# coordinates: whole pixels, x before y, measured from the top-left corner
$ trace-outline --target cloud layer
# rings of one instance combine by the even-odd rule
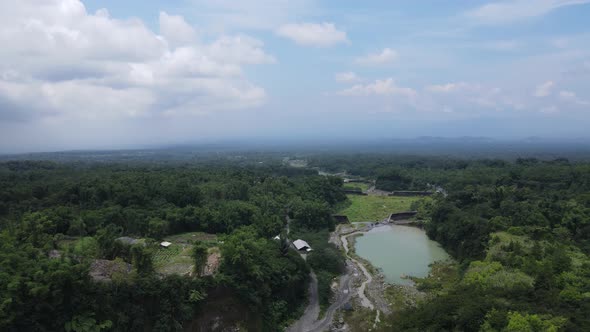
[[[152,31],[139,19],[122,20],[111,18],[107,10],[100,10],[93,14],[88,13],[84,5],[78,0],[51,0],[43,1],[24,0],[9,4],[5,2],[0,5],[0,42],[3,46],[0,52],[0,103],[13,106],[0,110],[3,120],[20,120],[39,115],[56,118],[65,117],[91,118],[102,117],[150,117],[174,114],[204,114],[226,109],[240,109],[261,105],[266,99],[266,90],[248,81],[242,69],[246,65],[274,63],[275,59],[264,51],[262,41],[243,35],[223,35],[208,43],[199,42],[197,31],[180,16],[175,16],[162,12],[159,18],[160,32]]]
[[[497,2],[489,3],[467,12],[467,16],[473,19],[474,22],[488,24],[499,24],[512,22],[524,19],[529,19],[535,17],[542,16],[552,11],[562,7],[590,3],[590,0],[520,0],[508,1],[504,0]]]
[[[346,32],[337,29],[333,23],[302,23],[294,24],[292,23],[283,25],[276,31],[277,35],[293,40],[296,44],[307,46],[326,47],[333,46],[340,43],[349,43]]]

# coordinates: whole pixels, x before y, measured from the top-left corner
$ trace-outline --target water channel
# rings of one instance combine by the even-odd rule
[[[357,255],[371,262],[374,267],[381,268],[387,282],[398,284],[411,284],[409,280],[402,278],[404,275],[409,276],[424,277],[428,275],[429,270],[429,266],[432,262],[446,259],[450,257],[438,243],[429,239],[424,230],[415,227],[396,225],[387,225],[374,228],[356,239],[355,248]]]

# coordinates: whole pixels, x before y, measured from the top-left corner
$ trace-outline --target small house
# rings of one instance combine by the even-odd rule
[[[293,244],[298,251],[304,251],[308,252],[313,250],[311,248],[310,245],[305,241],[300,239],[293,241]]]
[[[166,248],[170,247],[172,243],[171,243],[167,241],[163,241],[165,242],[161,242],[160,245],[165,248]]]

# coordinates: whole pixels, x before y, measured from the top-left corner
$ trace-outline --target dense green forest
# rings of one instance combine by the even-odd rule
[[[330,231],[335,227],[331,214],[346,203],[341,177],[319,176],[312,166],[336,173],[342,171],[374,180],[379,190],[437,190],[437,195],[414,203],[429,237],[439,242],[458,262],[449,266],[445,277],[435,275],[417,281],[417,287],[429,295],[412,308],[395,310],[378,328],[389,331],[589,331],[590,323],[590,164],[563,159],[543,160],[529,158],[510,161],[495,159],[465,160],[442,157],[419,157],[388,155],[315,155],[308,157],[309,168],[295,168],[282,165],[276,158],[230,159],[199,163],[59,163],[44,161],[15,161],[0,163],[0,329],[10,331],[78,331],[137,330],[164,331],[199,330],[199,323],[210,311],[229,306],[242,313],[238,318],[248,330],[276,331],[303,312],[310,267],[317,273],[321,303],[325,305],[330,299],[330,281],[343,271],[344,259],[341,252],[326,242]],[[216,275],[164,275],[155,271],[153,257],[159,241],[169,235],[202,232],[219,236],[215,243],[193,243],[196,266],[201,266],[208,247],[218,246],[223,260]],[[315,249],[306,262],[274,235],[285,237],[286,219],[293,219],[292,234],[306,238]],[[129,269],[106,282],[93,279],[88,272],[96,260],[116,261]],[[115,239],[124,236],[146,239],[140,244],[127,244]]]
[[[19,161],[0,164],[0,216],[1,220],[0,263],[0,330],[19,331],[69,330],[73,331],[128,330],[176,331],[186,329],[198,315],[206,313],[210,301],[216,301],[214,294],[232,294],[247,311],[242,318],[251,330],[273,330],[299,313],[300,307],[305,302],[309,268],[299,255],[271,238],[284,231],[286,214],[291,215],[301,230],[318,230],[333,227],[332,206],[346,199],[341,190],[342,179],[317,176],[316,172],[287,168],[279,165],[237,166],[232,163],[209,165],[170,165],[166,166],[109,164],[58,164],[50,162]],[[223,258],[219,272],[214,276],[187,277],[155,274],[152,260],[158,241],[167,235],[194,231],[220,234],[219,246]],[[131,270],[108,282],[98,282],[89,277],[90,265],[97,259],[119,262]],[[122,236],[145,238],[143,244],[128,244],[115,240]],[[50,257],[52,252],[59,251],[59,257]]]

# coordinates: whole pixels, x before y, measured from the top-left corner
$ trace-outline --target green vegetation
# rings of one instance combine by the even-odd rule
[[[348,183],[344,183],[343,186],[345,189],[349,189],[358,190],[364,192],[368,190],[372,185],[370,183],[362,182],[346,182]]]
[[[191,256],[192,245],[187,245],[173,244],[167,248],[159,248],[155,250],[153,255],[154,267],[157,272],[164,274],[177,274],[184,275],[192,272],[194,265],[194,260]]]
[[[380,221],[388,217],[391,213],[411,210],[412,203],[420,199],[416,197],[377,196],[346,195],[351,204],[337,212],[347,216],[351,222],[368,221]]]
[[[314,250],[307,254],[307,261],[310,267],[313,268],[318,280],[318,290],[320,305],[323,310],[328,306],[331,295],[331,286],[335,278],[344,272],[345,266],[345,259],[341,251],[336,248],[333,244],[328,243],[329,233],[328,229],[316,230],[310,230],[297,226],[291,231],[291,237],[305,239]]]
[[[209,246],[215,246],[218,242],[216,234],[210,234],[202,232],[186,232],[178,234],[166,236],[163,240],[173,243],[178,243],[189,244],[197,241],[205,243]]]
[[[239,316],[225,310],[223,323],[229,327],[242,325],[251,330],[273,331],[295,317],[305,302],[309,267],[299,254],[271,238],[284,230],[287,212],[294,218],[292,226],[317,231],[333,227],[332,207],[345,200],[341,179],[320,176],[305,169],[295,169],[278,164],[250,165],[237,164],[230,161],[210,164],[174,165],[57,163],[29,161],[0,163],[0,330],[17,331],[58,330],[112,330],[179,331],[189,327],[196,317],[218,317],[219,313],[206,313],[221,303],[234,303],[235,308],[244,308]],[[222,258],[217,274],[202,274],[208,256],[212,254]],[[327,252],[329,262],[337,262],[340,252]],[[161,248],[158,244],[163,238],[173,243],[169,248]],[[313,260],[322,260],[321,249]]]
[[[415,280],[422,295],[399,289],[386,290],[392,303],[399,305],[389,317],[381,317],[383,331],[590,331],[590,164],[559,159],[544,161],[535,159],[499,160],[457,160],[446,158],[406,157],[384,155],[322,156],[309,157],[311,167],[325,165],[327,169],[343,168],[356,175],[376,179],[377,188],[389,190],[438,190],[442,192],[429,198],[343,195],[341,178],[320,176],[308,168],[293,168],[256,155],[256,162],[241,156],[226,160],[211,159],[201,163],[152,163],[148,164],[68,163],[25,161],[0,163],[0,331],[104,330],[181,331],[199,326],[207,331],[221,314],[224,327],[242,326],[252,331],[278,331],[303,311],[310,269],[318,276],[320,302],[325,309],[331,296],[330,284],[344,269],[343,253],[328,243],[329,231],[334,228],[333,212],[345,214],[353,221],[383,220],[392,212],[416,209],[429,237],[439,242],[455,259],[455,263],[435,264],[430,277]],[[289,239],[303,238],[314,248],[305,261],[286,244],[286,221],[291,219]],[[213,254],[222,257],[217,274],[200,273],[206,256]],[[365,329],[372,315],[361,312],[348,314],[355,325]],[[169,249],[158,246],[162,238],[174,243]]]

